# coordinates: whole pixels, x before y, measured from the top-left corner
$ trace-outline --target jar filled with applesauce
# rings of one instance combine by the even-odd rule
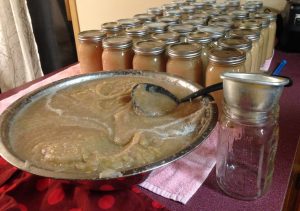
[[[133,60],[133,69],[142,70],[146,70],[164,72],[166,71],[166,58],[164,53],[165,47],[165,43],[161,42],[162,41],[150,40],[146,40],[144,41],[140,41],[135,43],[133,49],[135,53]]]
[[[196,43],[200,44],[201,48],[201,54],[202,70],[202,79],[201,84],[204,84],[205,80],[205,75],[208,62],[208,53],[210,46],[211,41],[212,43],[212,34],[208,32],[200,32],[196,31],[198,32],[193,32],[188,35],[187,38],[188,43]]]
[[[180,35],[176,32],[169,32],[169,31],[164,33],[152,34],[151,36],[154,40],[158,40],[163,42],[167,45],[178,43],[180,42]]]
[[[232,13],[232,17],[234,28],[238,27],[242,21],[247,19],[248,17],[249,19],[249,12],[244,10],[236,10],[238,11],[233,11]]]
[[[86,31],[83,31],[78,34],[78,58],[80,65],[80,73],[88,73],[93,72],[100,71],[103,69],[101,56],[102,56],[102,52],[103,50],[102,45],[102,41],[105,36],[105,33],[100,31],[101,30],[90,30]]]
[[[141,21],[143,23],[141,24],[148,22],[154,22],[156,17],[155,15],[144,13],[140,14],[133,15],[135,16],[133,17]]]
[[[201,78],[202,76],[202,70],[201,57],[200,59],[201,53],[201,49],[200,45],[196,44],[184,43],[180,43],[176,44],[173,44],[167,47],[167,53],[169,57],[169,58],[167,62],[166,71],[169,73],[174,74],[183,78],[197,83],[200,84],[202,80]]]
[[[269,35],[269,29],[270,21],[266,18],[263,17],[263,16],[256,14],[253,20],[254,20],[262,24],[262,28],[261,33],[264,38],[264,43],[262,51],[263,51],[262,55],[262,59],[261,64],[262,65],[264,64],[267,58],[267,54]]]
[[[193,15],[195,12],[195,7],[191,5],[186,5],[188,6],[180,6],[179,8],[181,11],[182,12],[181,19],[184,20],[188,19],[189,15]]]
[[[113,37],[108,37],[104,39],[103,40],[103,51],[102,56],[103,70],[109,70],[132,69],[132,61],[134,54],[132,48],[132,39],[128,37],[122,36],[115,36]]]
[[[172,32],[178,32],[176,33],[180,34],[180,41],[183,42],[187,42],[187,40],[186,36],[190,33],[196,30],[196,27],[192,26],[194,25],[186,24],[176,24],[178,25],[173,25],[168,27],[168,30]]]
[[[148,22],[150,23],[145,23],[144,25],[148,30],[149,34],[159,33],[163,33],[167,31],[168,26],[169,25],[163,22]]]
[[[157,16],[156,17],[156,18],[164,16],[163,15],[163,9],[160,7],[150,7],[152,8],[148,8],[147,13],[149,14]]]
[[[233,28],[234,24],[234,23],[230,17],[230,19],[228,18],[223,18],[215,17],[211,19],[208,23],[209,26],[218,27],[223,27],[226,33],[227,32],[228,32]]]
[[[128,18],[126,19],[120,19],[116,21],[121,25],[121,26],[125,32],[126,28],[129,28],[139,26],[141,25],[141,21],[137,19],[133,18]]]
[[[212,43],[215,43],[216,44],[219,39],[225,36],[225,29],[223,27],[209,26],[205,26],[201,27],[198,27],[198,31],[203,32],[207,32],[212,34]]]
[[[192,2],[189,4],[195,7],[195,13],[198,13],[203,11],[204,3],[202,2]]]
[[[276,31],[277,26],[276,22],[277,16],[275,13],[270,12],[268,13],[263,13],[264,17],[268,18],[270,22],[269,27],[269,35],[267,51],[266,59],[271,59],[273,55],[274,45],[275,45]]]
[[[244,72],[244,63],[246,59],[246,55],[243,51],[232,48],[215,47],[210,49],[208,57],[209,59],[208,65],[206,70],[205,87],[218,83],[223,81],[220,77],[221,73],[226,72]],[[219,111],[222,111],[223,91],[219,90],[220,91],[216,91],[211,94],[213,96],[216,103]]]
[[[265,35],[266,34],[262,33],[262,24],[255,21],[251,19],[243,21],[240,25],[239,28],[240,29],[245,29],[257,31],[261,34],[260,35],[258,42],[259,48],[258,54],[258,59],[256,69],[256,71],[260,71],[260,68],[262,63],[263,49],[265,37]]]
[[[138,41],[148,39],[149,37],[149,32],[147,27],[143,26],[138,26],[134,27],[126,28],[125,32],[127,36],[131,38],[134,43]]]
[[[195,26],[196,28],[204,26],[206,26],[206,19],[202,18],[197,18],[193,19],[189,19],[180,21],[183,23],[181,24],[187,24]]]
[[[103,23],[101,26],[101,30],[105,32],[107,37],[114,36],[122,35],[121,34],[121,33],[123,30],[121,26],[118,22],[106,22],[108,23]]]
[[[245,66],[244,70],[246,71],[244,72],[251,72],[252,58],[251,50],[252,48],[252,41],[244,37],[238,36],[232,36],[230,37],[222,38],[218,40],[218,45],[222,47],[229,48],[234,48],[242,51],[245,52],[246,56],[246,59],[244,64]]]
[[[182,13],[181,10],[177,9],[174,9],[170,10],[165,10],[164,12],[164,16],[167,17],[174,17],[181,18]]]
[[[258,65],[259,55],[259,43],[260,33],[258,30],[244,29],[235,29],[231,31],[230,32],[229,36],[241,36],[246,38],[252,41],[252,46],[251,51],[252,59],[251,70],[250,72],[256,73],[261,71],[259,69],[260,67],[259,63]]]
[[[179,23],[179,18],[177,17],[173,17],[166,16],[158,18],[157,17],[157,21],[160,22],[166,23],[168,26],[173,25],[175,25]]]
[[[169,10],[178,9],[177,4],[171,3],[167,4],[163,4],[162,7],[163,11]]]

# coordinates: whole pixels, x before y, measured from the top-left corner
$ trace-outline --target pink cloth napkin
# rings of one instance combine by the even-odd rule
[[[186,204],[189,200],[199,188],[205,180],[213,168],[216,162],[216,156],[215,158],[217,139],[217,126],[215,128],[208,138],[198,146],[195,150],[184,157],[166,166],[153,171],[149,176],[140,186],[145,188],[155,193],[167,198]]]
[[[198,147],[186,156],[164,167],[153,171],[147,179],[140,186],[164,197],[178,201],[185,204],[189,200],[202,184],[205,180],[213,168],[216,162],[215,155],[217,135],[217,129],[216,127],[209,137]],[[75,75],[78,75],[80,69],[78,64],[77,64],[44,80],[36,83],[12,96],[0,101],[0,114],[11,104],[16,100],[28,93],[42,86],[61,79]]]

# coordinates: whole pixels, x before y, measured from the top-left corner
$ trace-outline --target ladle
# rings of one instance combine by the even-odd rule
[[[139,115],[152,116],[161,116],[166,114],[172,111],[181,103],[189,101],[200,96],[205,95],[211,92],[223,89],[223,84],[222,82],[207,87],[199,90],[183,98],[179,99],[173,94],[169,91],[162,87],[154,84],[145,83],[141,83],[134,86],[131,92],[132,102],[134,111]]]

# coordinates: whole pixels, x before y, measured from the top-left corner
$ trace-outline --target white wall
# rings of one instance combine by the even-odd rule
[[[162,5],[171,2],[171,0],[76,0],[77,6],[78,17],[79,19],[80,31],[92,29],[100,29],[101,23],[113,21],[123,18],[130,18],[134,15],[140,13],[145,13],[148,8]],[[286,3],[286,0],[263,0],[264,5],[272,8],[278,11],[282,11]],[[224,2],[222,0],[218,0],[217,2]],[[240,1],[243,3],[245,0]]]

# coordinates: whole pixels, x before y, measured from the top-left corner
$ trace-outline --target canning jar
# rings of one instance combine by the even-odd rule
[[[181,10],[177,9],[173,9],[169,10],[165,10],[164,12],[164,16],[169,17],[174,17],[181,18],[182,13]]]
[[[246,55],[246,59],[244,64],[245,66],[245,72],[251,72],[252,58],[251,50],[252,48],[252,44],[251,40],[248,39],[240,36],[232,36],[230,37],[222,38],[218,40],[218,45],[222,47],[239,49],[240,50],[244,51]]]
[[[163,22],[152,22],[148,23],[145,23],[144,26],[149,30],[147,31],[151,34],[158,33],[163,33],[167,31],[168,24],[167,24]]]
[[[164,16],[163,15],[163,9],[160,7],[150,7],[152,8],[148,8],[147,13],[149,14],[157,16],[156,17],[156,18]]]
[[[202,2],[192,2],[189,4],[195,7],[195,13],[198,13],[203,11],[204,3]]]
[[[177,7],[178,9],[177,4],[173,3],[168,3],[170,4],[164,4],[162,5],[163,11],[177,9]]]
[[[155,15],[144,13],[140,13],[142,14],[138,14],[134,15],[134,19],[135,18],[141,21],[143,23],[141,24],[148,22],[154,22],[156,17]]]
[[[222,73],[224,98],[223,111],[219,123],[216,165],[216,177],[219,187],[227,194],[235,198],[246,200],[251,200],[256,199],[263,195],[269,188],[271,184],[274,168],[274,161],[277,149],[279,128],[278,125],[279,99],[284,86],[288,83],[287,79],[268,76],[260,74],[246,74]]]
[[[168,45],[167,51],[169,58],[167,62],[166,72],[174,74],[180,76],[183,78],[200,84],[202,75],[201,54],[201,47],[197,44],[181,43],[177,43],[179,44],[173,44],[169,46]]]
[[[184,20],[188,19],[189,16],[194,14],[195,12],[195,7],[190,5],[186,6],[180,6],[179,9],[180,9],[182,13],[181,14],[181,19]]]
[[[227,5],[227,12],[231,12],[234,11],[239,10],[240,4],[240,0],[227,0],[225,1]]]
[[[180,34],[180,41],[183,42],[187,42],[187,40],[186,36],[190,33],[196,30],[196,27],[192,26],[194,25],[186,24],[176,24],[178,25],[173,25],[168,27],[168,30],[172,32],[178,32],[176,33]]]
[[[205,82],[205,75],[208,62],[208,53],[210,46],[211,41],[212,43],[212,34],[208,32],[201,32],[197,31],[199,32],[194,32],[190,33],[187,37],[188,43],[196,43],[200,44],[201,48],[201,54],[202,70],[202,79],[201,84],[204,84]]]
[[[127,28],[133,27],[140,26],[142,22],[140,20],[133,18],[129,18],[125,19],[120,19],[116,21],[120,24],[124,31]]]
[[[249,12],[244,10],[235,10],[237,11],[233,11],[232,14],[233,17],[232,18],[234,24],[234,28],[238,27],[240,25],[241,21],[246,20],[248,17],[249,19]]]
[[[270,21],[266,18],[263,17],[263,16],[256,14],[254,20],[262,24],[262,28],[261,33],[264,38],[264,43],[263,48],[261,65],[263,65],[264,64],[266,59],[267,59],[267,54],[269,35],[269,27]]]
[[[101,30],[105,32],[107,37],[112,36],[116,36],[121,35],[122,29],[121,25],[117,22],[106,22],[101,25]]]
[[[231,31],[230,32],[230,36],[241,36],[246,38],[252,41],[251,56],[252,59],[251,68],[250,72],[256,73],[254,72],[260,72],[260,65],[258,64],[259,58],[259,43],[260,33],[258,30],[244,29],[235,29]]]
[[[166,16],[158,18],[157,19],[158,22],[162,22],[168,24],[168,26],[173,25],[175,25],[179,23],[179,18],[177,17]]]
[[[164,43],[160,41],[151,40],[148,40],[144,41],[140,41],[135,43],[133,49],[135,53],[133,60],[133,69],[142,70],[146,70],[164,72],[166,71],[166,58],[164,52],[165,48],[165,44]]]
[[[258,42],[259,48],[258,55],[259,53],[257,64],[256,71],[260,71],[260,68],[263,61],[263,50],[265,37],[265,33],[262,33],[262,24],[257,22],[257,21],[251,19],[243,21],[240,25],[239,28],[240,29],[245,29],[258,31],[260,34],[260,36]]]
[[[104,49],[102,55],[103,70],[111,70],[132,69],[132,61],[134,53],[133,54],[132,45],[132,39],[128,37],[120,36],[115,36],[113,37],[109,37],[104,39],[103,42],[103,47]]]
[[[196,18],[192,19],[189,19],[180,21],[183,23],[181,24],[187,24],[195,26],[196,28],[205,26],[206,24],[206,19],[202,18]],[[189,17],[191,17],[190,15]]]
[[[143,26],[136,26],[134,27],[126,28],[125,32],[127,36],[131,38],[133,42],[134,43],[138,41],[148,39],[149,37],[149,31],[147,27]]]
[[[208,65],[206,70],[205,85],[206,87],[217,83],[222,82],[220,75],[224,72],[244,72],[244,63],[246,59],[246,56],[244,52],[233,48],[214,47],[209,50],[209,54],[208,56],[209,60]],[[213,96],[216,103],[218,107],[218,110],[221,111],[222,109],[223,92],[221,89],[220,91],[216,91],[211,94]]]
[[[180,35],[176,32],[171,32],[167,31],[169,32],[154,34],[152,34],[151,37],[156,40],[162,41],[167,45],[178,43],[180,42]]]
[[[266,59],[271,59],[271,56],[272,58],[275,43],[276,31],[277,26],[276,23],[277,15],[275,13],[269,12],[271,13],[265,13],[264,16],[270,20],[269,29],[269,35],[267,51]]]
[[[78,57],[80,65],[80,72],[83,73],[87,73],[91,72],[100,71],[103,69],[102,64],[102,57],[101,59],[103,49],[102,46],[102,40],[105,36],[105,33],[100,31],[101,30],[89,30],[87,31],[83,31],[78,34]]]

